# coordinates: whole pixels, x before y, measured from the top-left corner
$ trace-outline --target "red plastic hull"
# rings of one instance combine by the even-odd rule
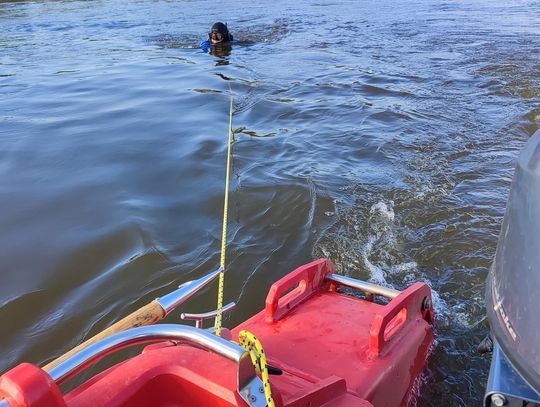
[[[431,299],[429,286],[417,282],[385,306],[333,291],[334,287],[323,280],[326,273],[333,272],[333,266],[328,260],[318,260],[297,269],[273,285],[266,301],[266,308],[231,331],[234,338],[241,329],[252,331],[263,344],[270,364],[283,370],[284,375],[272,377],[272,384],[279,391],[286,406],[293,405],[312,389],[332,381],[344,379],[349,394],[368,401],[377,407],[406,405],[415,380],[423,371],[426,359],[433,340],[431,321],[433,316],[431,309],[423,310],[423,304],[426,298]],[[325,399],[314,399],[312,405],[320,405]],[[284,295],[291,287],[297,287]]]
[[[361,298],[336,292],[336,286],[325,280],[326,274],[334,272],[334,266],[327,260],[318,260],[297,269],[274,284],[267,297],[265,309],[231,331],[234,340],[242,328],[253,332],[263,344],[270,365],[282,370],[283,374],[269,377],[276,406],[297,407],[303,406],[352,407],[359,406],[394,407],[407,405],[412,387],[422,371],[433,340],[432,327],[433,313],[429,286],[421,283],[414,284],[384,306]],[[143,353],[103,372],[64,396],[44,370],[24,363],[0,377],[0,397],[4,396],[13,407],[19,407],[172,406],[209,407],[247,406],[236,391],[236,365],[230,361],[196,348],[168,343],[148,346]]]

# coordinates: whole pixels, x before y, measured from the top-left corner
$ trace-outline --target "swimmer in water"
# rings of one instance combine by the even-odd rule
[[[227,25],[220,22],[217,22],[212,26],[211,31],[208,35],[210,43],[214,45],[219,44],[225,43],[233,41],[233,36],[229,31]]]
[[[200,45],[204,52],[210,52],[211,54],[215,54],[219,56],[228,55],[230,52],[230,44],[233,40],[233,35],[229,31],[227,25],[221,22],[216,22],[212,27],[210,32],[208,34],[208,40],[201,42]]]

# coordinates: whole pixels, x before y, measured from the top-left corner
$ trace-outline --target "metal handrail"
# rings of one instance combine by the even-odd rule
[[[211,319],[216,317],[218,310],[214,310],[209,312],[203,313],[182,313],[180,316],[182,320],[194,320],[196,323],[196,328],[202,328],[203,321],[207,319]],[[231,302],[222,307],[222,313],[225,313],[231,310],[236,306],[236,302]]]
[[[87,347],[50,370],[49,375],[59,384],[69,379],[109,354],[135,345],[164,340],[180,340],[197,345],[225,357],[230,360],[239,363],[246,350],[233,343],[202,330],[187,326],[168,324],[132,328],[107,337]]]
[[[401,292],[397,290],[391,288],[385,287],[371,283],[336,274],[330,273],[325,276],[326,279],[332,282],[352,288],[360,290],[369,294],[379,295],[388,298],[392,299],[398,296]]]
[[[161,324],[134,328],[112,335],[88,346],[50,370],[49,375],[59,384],[69,379],[95,363],[102,358],[116,351],[132,346],[151,342],[169,340],[180,340],[185,344],[197,346],[215,353],[237,363],[238,367],[238,392],[249,406],[257,407],[262,406],[259,390],[262,386],[262,382],[256,375],[248,353],[241,346],[205,331],[189,326],[169,324]]]

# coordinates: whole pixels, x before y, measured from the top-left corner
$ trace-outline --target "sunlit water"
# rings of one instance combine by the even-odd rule
[[[219,261],[229,96],[234,95],[234,149],[225,300],[238,300],[237,310],[225,322],[231,327],[261,308],[270,284],[298,265],[324,255],[335,262],[340,273],[400,289],[420,279],[433,287],[437,316],[437,342],[420,390],[418,405],[480,406],[489,367],[489,358],[476,354],[476,346],[489,329],[484,314],[484,280],[493,256],[517,153],[540,123],[540,2],[452,1],[393,2],[389,1],[268,2],[142,1],[0,1],[0,345],[0,372],[23,360],[41,364],[182,282],[217,268]],[[213,22],[227,21],[237,41],[226,56],[207,55],[197,47]],[[184,311],[205,311],[215,308],[214,286],[185,307]]]

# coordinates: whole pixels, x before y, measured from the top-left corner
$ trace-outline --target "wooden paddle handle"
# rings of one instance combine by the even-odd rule
[[[165,312],[159,303],[155,300],[131,314],[72,349],[43,367],[44,371],[49,371],[60,363],[64,361],[86,347],[102,339],[115,333],[123,331],[134,327],[150,325],[164,318],[165,316]]]

